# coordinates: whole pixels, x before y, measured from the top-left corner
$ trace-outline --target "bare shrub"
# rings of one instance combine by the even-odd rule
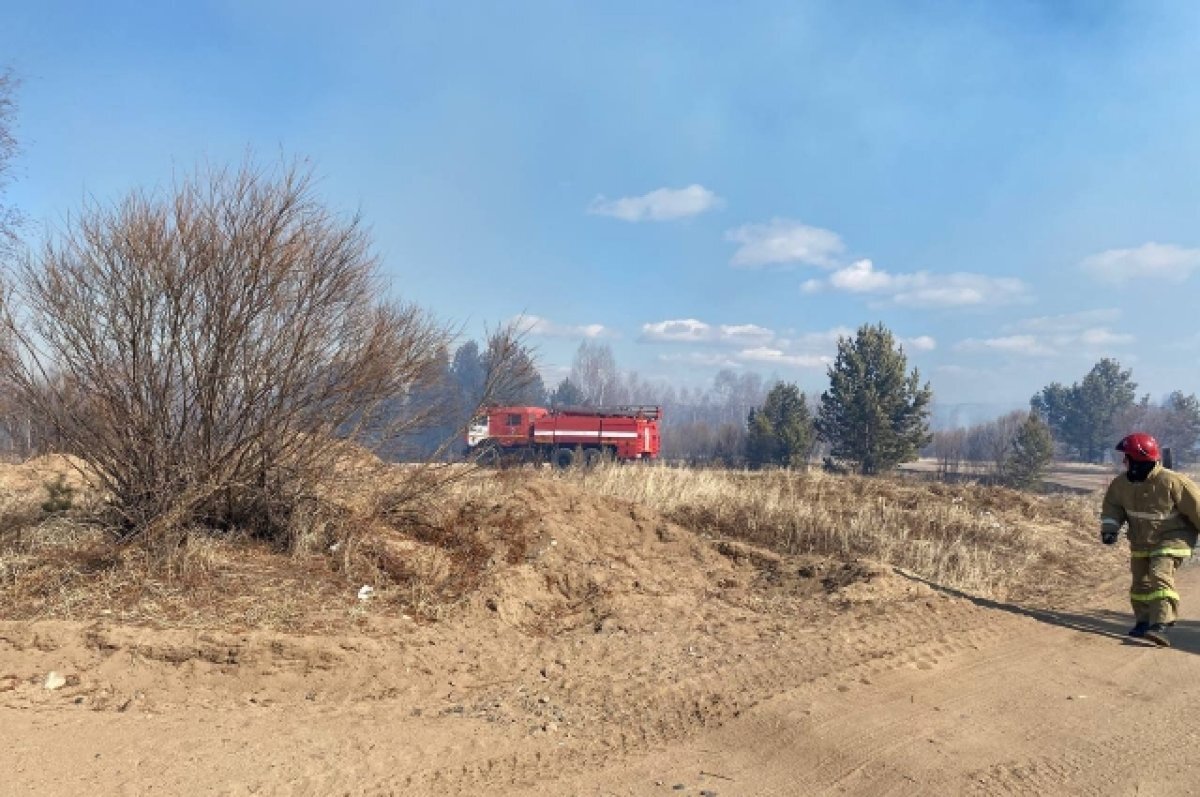
[[[968,448],[972,460],[985,463],[993,475],[999,475],[1012,450],[1013,443],[1028,415],[1027,411],[1016,410],[986,423],[968,429]]]
[[[943,480],[949,480],[952,475],[960,471],[965,454],[967,432],[962,429],[952,429],[933,432],[931,447],[933,455],[937,462],[937,476]]]
[[[12,133],[13,120],[16,110],[15,92],[20,82],[10,69],[0,70],[0,194],[6,187],[10,178],[10,164],[17,152],[17,142]],[[21,217],[18,210],[0,202],[0,262],[11,252],[17,241],[17,233],[21,223]]]
[[[417,306],[385,300],[376,260],[358,218],[339,219],[315,201],[310,173],[294,167],[268,172],[246,165],[238,170],[207,169],[180,181],[165,196],[136,191],[114,206],[89,203],[58,235],[16,269],[0,317],[6,345],[0,373],[28,409],[51,422],[64,450],[82,458],[104,494],[118,537],[179,545],[189,526],[246,533],[284,545],[291,544],[293,516],[338,463],[331,439],[350,440],[379,451],[425,423],[432,408],[415,406],[409,399],[440,376],[450,332]]]

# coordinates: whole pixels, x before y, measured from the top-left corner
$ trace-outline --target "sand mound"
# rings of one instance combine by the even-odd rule
[[[16,493],[40,492],[45,484],[56,482],[60,477],[69,485],[76,488],[85,488],[87,481],[85,477],[87,466],[80,458],[61,454],[47,454],[19,463],[0,463],[0,490]]]
[[[590,495],[569,484],[540,479],[518,489],[510,500],[532,513],[527,534],[527,552],[521,561],[495,569],[480,589],[474,605],[483,607],[504,623],[538,633],[550,633],[577,627],[607,628],[644,625],[648,618],[683,608],[723,584],[738,584],[738,567],[700,538],[629,502]]]
[[[778,725],[778,696],[799,694],[795,722],[804,727],[818,697],[862,693],[865,706],[876,683],[933,671],[998,639],[997,613],[864,557],[783,554],[738,537],[736,519],[695,532],[620,494],[602,495],[565,476],[517,471],[478,475],[404,522],[391,515],[368,519],[352,535],[300,557],[226,540],[196,547],[194,581],[89,581],[93,597],[76,603],[53,573],[43,574],[63,620],[0,621],[0,706],[77,766],[71,780],[58,780],[58,768],[18,770],[23,793],[112,793],[113,783],[134,792],[328,794],[479,794],[600,793],[554,785],[563,777],[629,762],[753,717]],[[382,580],[368,585],[334,563],[351,555],[371,559]],[[630,793],[666,793],[679,781],[655,772]],[[19,473],[34,494],[55,465],[46,462]],[[708,790],[741,794],[730,782],[710,775]],[[126,590],[137,591],[137,612],[124,612]],[[956,507],[959,493],[927,499]],[[789,738],[783,760],[803,747]]]
[[[742,541],[706,538],[671,522],[658,513],[634,502],[590,493],[570,481],[535,478],[516,485],[504,498],[489,505],[474,522],[493,552],[488,573],[468,601],[471,621],[485,621],[486,614],[524,633],[550,635],[581,629],[641,632],[694,620],[700,606],[714,599],[738,606],[773,599],[867,602],[906,596],[929,589],[894,575],[889,567],[864,560],[841,562],[817,556],[784,556]],[[519,551],[513,551],[514,512],[521,527]]]

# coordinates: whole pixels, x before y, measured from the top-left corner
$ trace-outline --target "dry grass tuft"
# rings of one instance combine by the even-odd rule
[[[151,545],[114,543],[115,537],[95,521],[97,497],[82,480],[74,507],[46,512],[46,482],[53,484],[61,467],[0,466],[0,616],[10,619],[81,619],[103,617],[130,623],[164,627],[264,628],[294,631],[323,631],[366,623],[369,616],[407,616],[417,620],[439,619],[478,587],[488,571],[499,564],[525,560],[533,514],[521,504],[506,501],[507,476],[478,475],[453,482],[449,496],[431,491],[423,500],[412,500],[412,474],[403,465],[390,468],[376,462],[349,463],[337,478],[293,509],[289,521],[294,529],[290,549],[234,530],[219,533],[166,521]],[[359,601],[358,592],[366,584],[375,590],[369,602]]]
[[[20,542],[9,536],[0,547],[0,616],[16,620],[108,618],[128,623],[165,627],[224,627],[232,629],[268,628],[290,630],[330,628],[345,625],[354,604],[346,588],[324,557],[286,557],[257,541],[220,539],[196,534],[179,539],[179,549],[168,566],[139,546],[115,546],[102,530],[73,518],[54,518],[25,529]]]
[[[631,500],[656,509],[675,522],[705,535],[743,540],[783,554],[828,556],[843,559],[867,558],[904,568],[929,580],[989,598],[1033,600],[1090,578],[1097,501],[1089,497],[1033,495],[1003,488],[785,471],[705,471],[660,467],[611,466],[562,476],[577,481],[586,489]]]

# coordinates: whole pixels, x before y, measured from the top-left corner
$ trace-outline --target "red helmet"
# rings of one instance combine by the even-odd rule
[[[1116,445],[1116,450],[1123,452],[1131,461],[1140,462],[1153,462],[1161,459],[1159,444],[1154,437],[1146,433],[1137,432],[1126,436]]]

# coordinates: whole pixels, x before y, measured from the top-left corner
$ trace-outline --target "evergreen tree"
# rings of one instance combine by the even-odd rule
[[[527,347],[518,343],[515,350],[496,352],[490,346],[480,359],[491,391],[490,403],[497,405],[522,406],[536,406],[544,404],[546,399],[546,389],[531,352]]]
[[[378,450],[381,457],[397,461],[420,461],[439,454],[445,457],[452,453],[452,441],[466,419],[459,405],[459,390],[452,374],[449,351],[444,345],[439,352],[436,376],[426,385],[412,391],[402,399],[395,402],[393,412],[428,419],[417,432]]]
[[[1049,385],[1031,399],[1030,407],[1048,425],[1056,439],[1068,445],[1069,431],[1072,420],[1072,408],[1074,404],[1074,388],[1056,382]]]
[[[498,337],[492,337],[486,350],[482,350],[476,341],[469,340],[457,348],[448,372],[457,391],[459,425],[465,423],[485,399],[489,405],[534,406],[543,404],[546,398],[545,387],[530,350],[519,342],[505,341],[503,347],[497,348]]]
[[[1074,433],[1077,451],[1089,462],[1101,462],[1106,460],[1116,432],[1116,421],[1120,415],[1134,405],[1136,385],[1130,379],[1130,370],[1122,371],[1117,360],[1106,358],[1099,361],[1080,383],[1073,422],[1076,426]]]
[[[1099,361],[1082,380],[1068,388],[1058,383],[1053,383],[1031,399],[1031,407],[1051,429],[1055,437],[1074,455],[1091,462],[1104,461],[1111,446],[1114,436],[1119,434],[1121,421],[1135,407],[1136,385],[1130,378],[1130,371],[1122,369],[1116,360],[1106,358]]]
[[[806,465],[814,442],[813,422],[804,396],[795,384],[777,383],[768,393],[762,406],[750,411],[747,422],[746,457],[750,466],[778,465],[789,467],[802,467]]]
[[[917,369],[906,375],[907,360],[902,348],[897,345],[890,331],[879,324],[860,326],[854,338],[839,338],[836,360],[829,370],[830,388],[821,397],[816,427],[822,438],[831,444],[833,457],[850,462],[863,474],[879,473],[916,458],[920,449],[930,441],[928,418],[932,393],[927,382],[922,387]]]
[[[585,399],[583,391],[566,376],[549,395],[549,404],[553,407],[566,407],[582,405]]]
[[[1175,391],[1169,395],[1164,405],[1168,416],[1168,435],[1164,436],[1167,444],[1172,447],[1176,465],[1195,463],[1200,443],[1200,403],[1195,394],[1184,394],[1180,391]]]
[[[1002,464],[1000,470],[1001,482],[1019,489],[1029,489],[1041,484],[1053,455],[1053,439],[1049,428],[1034,412],[1030,412],[1027,418],[1019,428],[1012,442],[1009,453]]]
[[[482,399],[487,378],[486,367],[481,356],[479,345],[472,339],[456,348],[450,368],[451,375],[458,389],[460,414],[465,417],[475,410]]]

